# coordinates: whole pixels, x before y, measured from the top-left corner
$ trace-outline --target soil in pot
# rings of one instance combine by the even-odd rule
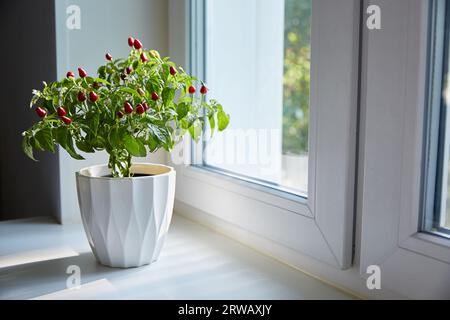
[[[154,174],[133,174],[133,177],[146,177],[155,176]],[[107,175],[101,176],[107,178],[112,178],[114,177],[110,174]]]

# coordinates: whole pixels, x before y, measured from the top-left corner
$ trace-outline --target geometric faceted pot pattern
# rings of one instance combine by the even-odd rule
[[[101,264],[112,267],[126,268],[144,266],[157,260],[163,245],[171,221],[174,202],[176,174],[173,168],[157,164],[144,163],[132,165],[132,173],[150,175],[127,178],[111,178],[106,176],[110,173],[107,165],[94,166],[83,169],[76,173],[77,191],[83,225],[91,248],[96,258]]]

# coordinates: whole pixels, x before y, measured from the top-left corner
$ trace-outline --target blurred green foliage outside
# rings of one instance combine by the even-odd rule
[[[310,72],[311,12],[312,0],[285,0],[285,35],[284,72],[283,117],[283,154],[294,154],[301,155],[308,153],[308,138],[309,116],[310,92]]]

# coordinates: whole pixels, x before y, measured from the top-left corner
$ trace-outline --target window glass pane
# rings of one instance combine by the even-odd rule
[[[447,189],[446,198],[445,210],[443,210],[440,219],[439,223],[442,228],[445,228],[450,230],[450,185],[449,187],[450,181],[450,171],[448,165],[447,166],[447,174],[446,179],[447,181],[445,185],[446,185],[446,191]]]
[[[433,1],[431,8],[432,11],[430,25],[429,78],[429,93],[426,117],[426,132],[424,161],[425,165],[423,207],[423,230],[446,236],[450,236],[450,118],[450,113],[448,109],[450,105],[449,69],[450,63],[450,44],[449,40],[450,22],[450,8],[445,1]]]
[[[440,196],[436,199],[437,201],[435,219],[435,229],[445,228],[450,230],[450,168],[449,164],[450,144],[450,113],[448,109],[450,103],[449,70],[449,46],[448,35],[445,35],[445,46],[443,84],[444,99],[442,101],[441,110],[439,146],[438,165],[438,179],[443,180],[437,185],[441,189],[437,191]],[[445,31],[448,33],[448,29]]]
[[[232,116],[229,130],[213,138],[205,143],[204,164],[294,193],[306,196],[308,179],[308,141],[310,85],[311,0],[207,0],[206,5],[206,39],[205,43],[206,63],[206,78],[212,93],[226,108]]]

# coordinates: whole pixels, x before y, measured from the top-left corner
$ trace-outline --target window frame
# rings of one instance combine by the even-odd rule
[[[450,296],[450,285],[447,279],[450,272],[450,240],[421,231],[423,219],[421,213],[426,207],[423,201],[423,183],[428,177],[422,174],[426,157],[423,157],[426,119],[425,106],[428,102],[426,85],[428,80],[427,61],[429,43],[428,31],[430,19],[429,2],[420,0],[401,0],[395,1],[365,0],[364,6],[370,4],[380,6],[382,14],[382,30],[364,30],[363,56],[364,66],[362,78],[361,127],[362,137],[360,141],[360,182],[358,200],[362,217],[361,226],[360,275],[367,277],[367,268],[371,265],[380,265],[383,286],[405,295],[417,298],[440,299],[444,296]]]
[[[245,230],[322,261],[337,268],[345,269],[351,267],[353,254],[353,230],[356,159],[356,140],[358,105],[359,61],[359,38],[361,23],[361,9],[359,0],[314,0],[312,13],[311,58],[311,97],[309,147],[309,182],[307,199],[286,194],[205,168],[189,164],[192,152],[201,148],[192,148],[190,139],[185,139],[183,154],[188,165],[176,165],[177,175],[176,211],[182,211],[187,206],[234,224]],[[192,32],[202,20],[198,15],[203,0],[193,0],[177,5],[192,17],[194,22],[171,19],[171,37],[180,39],[180,23],[185,23],[185,56],[177,59],[179,63],[185,63],[194,56],[189,72],[202,75],[202,69],[198,63],[202,50],[198,40],[190,38],[196,34]],[[189,43],[194,43],[194,47],[200,54],[190,55]],[[173,45],[171,51],[181,50],[180,45]],[[341,38],[335,37],[338,32]],[[329,58],[332,51],[333,59]]]
[[[444,0],[430,1],[430,9],[428,27],[431,33],[428,39],[428,78],[429,84],[426,93],[426,103],[428,107],[424,115],[424,147],[423,152],[424,162],[422,186],[423,190],[422,201],[422,228],[423,232],[446,237],[450,237],[450,230],[441,226],[442,222],[442,209],[446,207],[447,197],[442,195],[447,193],[448,166],[443,165],[448,162],[449,151],[448,146],[449,123],[447,109],[447,103],[443,95],[444,71],[449,72],[449,47],[444,44],[449,42],[450,16],[450,6],[445,4]],[[445,179],[442,178],[445,173]]]
[[[429,9],[430,11],[429,15],[428,28],[432,31],[428,41],[428,60],[427,73],[429,84],[426,90],[426,104],[429,106],[424,114],[424,128],[423,159],[424,165],[422,183],[423,192],[422,197],[422,228],[425,230],[430,230],[434,227],[436,202],[440,188],[437,179],[439,170],[438,163],[440,145],[439,141],[440,131],[442,95],[442,86],[443,72],[442,67],[444,64],[444,46],[443,36],[440,32],[445,24],[444,1],[431,1]]]
[[[402,189],[402,198],[399,240],[399,247],[450,264],[450,239],[441,237],[437,234],[423,230],[422,222],[427,210],[430,210],[430,203],[425,208],[423,204],[430,200],[423,197],[422,190],[432,183],[424,179],[425,173],[432,164],[424,161],[424,155],[429,159],[430,149],[424,152],[423,148],[428,145],[427,140],[436,138],[426,136],[430,124],[427,118],[429,92],[426,84],[429,80],[430,62],[430,43],[433,39],[428,36],[428,31],[431,25],[432,11],[433,5],[443,0],[433,0],[426,4],[411,4],[409,19],[410,28],[416,32],[407,31],[409,51],[414,50],[418,55],[409,54],[405,67],[407,78],[412,80],[406,82],[405,101],[415,108],[412,112],[405,111],[409,117],[410,125],[405,125],[403,133],[403,143],[409,147],[412,141],[409,137],[413,137],[417,143],[409,148],[404,148],[403,158],[404,164],[401,174],[404,183]],[[411,22],[413,13],[420,23]],[[439,151],[435,150],[435,157],[439,156]],[[435,206],[436,195],[432,199]],[[409,189],[405,184],[411,183]]]

